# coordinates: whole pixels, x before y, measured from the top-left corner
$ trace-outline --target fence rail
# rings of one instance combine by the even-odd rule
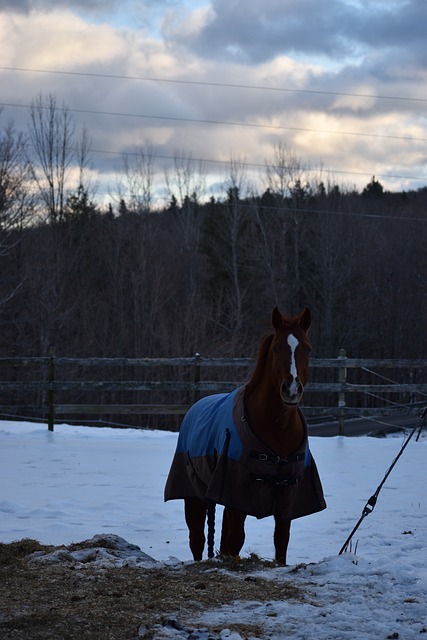
[[[203,395],[230,391],[244,382],[255,360],[248,358],[204,358],[198,354],[188,358],[85,358],[56,357],[53,351],[49,357],[0,358],[0,413],[4,415],[37,412],[47,418],[49,430],[53,431],[56,418],[60,415],[128,415],[175,416],[184,414],[192,403]],[[339,420],[339,433],[344,433],[344,421],[346,417],[391,413],[399,410],[407,415],[415,414],[419,408],[419,402],[427,397],[427,385],[424,381],[427,359],[379,359],[347,358],[342,349],[338,358],[314,359],[310,361],[313,381],[307,385],[305,395],[312,402],[304,405],[304,412],[310,417],[328,416]],[[232,380],[203,380],[201,372],[205,370],[212,372],[227,373]],[[149,370],[151,378],[161,377],[161,379],[135,379],[135,369]],[[164,402],[163,398],[172,392],[187,401]],[[177,379],[167,380],[165,370],[172,370]],[[363,376],[370,376],[381,382],[375,383],[363,381]],[[103,379],[102,370],[107,370],[109,377],[122,377],[122,379]],[[312,405],[314,396],[322,398],[323,404]],[[399,374],[400,381],[390,378],[392,369]],[[142,403],[138,396],[149,393],[148,401]],[[133,402],[123,400],[125,394],[133,394]],[[31,404],[26,398],[31,395],[37,399]],[[230,372],[239,369],[242,373],[231,376]],[[120,372],[120,376],[112,376],[113,371]],[[78,401],[82,393],[87,400]],[[98,374],[96,379],[92,379],[94,371]],[[133,375],[127,373],[131,367]],[[73,379],[62,379],[65,375]],[[117,402],[117,394],[122,398]],[[162,402],[156,401],[161,396]]]

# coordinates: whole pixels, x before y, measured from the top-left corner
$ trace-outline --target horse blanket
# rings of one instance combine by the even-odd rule
[[[251,429],[245,413],[244,388],[239,388],[228,394],[215,394],[201,399],[190,408],[182,423],[175,453],[165,487],[164,501],[194,497],[209,500],[259,518],[277,514],[283,519],[294,519],[314,513],[326,508],[321,482],[314,459],[310,452],[306,422],[301,413],[305,434],[304,441],[298,450],[286,458],[280,458],[264,444]]]

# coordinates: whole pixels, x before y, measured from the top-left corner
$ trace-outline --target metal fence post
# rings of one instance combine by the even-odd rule
[[[201,357],[199,353],[196,353],[194,357],[195,357],[194,373],[194,383],[195,387],[194,388],[193,401],[196,402],[200,399],[200,390],[199,385],[201,377],[201,372],[200,359]]]
[[[48,379],[49,383],[48,398],[49,413],[48,414],[48,430],[52,432],[54,431],[55,413],[55,392],[54,388],[55,378],[55,348],[51,347],[49,351],[49,362]]]
[[[339,428],[338,435],[344,435],[345,417],[345,409],[346,405],[345,392],[341,390],[338,395],[338,403],[339,413],[338,418],[339,424]],[[339,382],[345,384],[346,381],[347,369],[345,366],[340,366],[338,372],[338,378]],[[346,358],[346,352],[344,349],[340,349],[338,359],[343,361],[344,365]]]

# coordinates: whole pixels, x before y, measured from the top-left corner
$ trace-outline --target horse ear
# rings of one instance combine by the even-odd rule
[[[272,323],[275,330],[278,331],[283,325],[283,319],[282,315],[277,306],[273,309],[272,314]]]
[[[308,331],[311,325],[312,320],[312,316],[310,308],[306,307],[300,316],[299,323],[302,329],[306,332]]]

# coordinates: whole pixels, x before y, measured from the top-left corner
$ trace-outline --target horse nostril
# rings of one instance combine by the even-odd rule
[[[288,383],[285,381],[284,381],[281,386],[281,394],[286,396],[290,395],[290,393],[292,382]]]
[[[293,379],[288,382],[284,381],[281,386],[281,394],[290,398],[293,398],[300,395],[303,390],[301,383],[297,380]]]

